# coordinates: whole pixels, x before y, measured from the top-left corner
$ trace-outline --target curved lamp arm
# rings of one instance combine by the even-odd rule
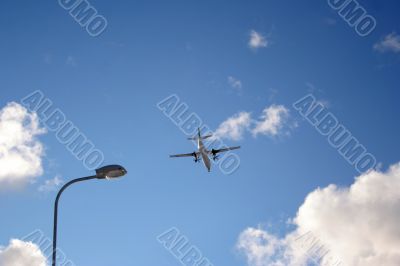
[[[92,179],[94,179],[99,178],[96,176],[87,176],[89,177],[85,177],[74,179],[65,184],[59,191],[56,197],[54,205],[54,216],[53,235],[53,242],[52,261],[52,266],[56,266],[56,255],[57,235],[57,229],[58,209],[58,203],[61,195],[64,190],[71,185],[75,183]]]
[[[59,191],[56,197],[54,205],[54,213],[53,236],[53,241],[52,262],[52,266],[56,266],[56,254],[57,248],[56,250],[57,240],[57,230],[58,208],[58,203],[61,195],[64,190],[71,185],[78,182],[93,179],[111,179],[120,177],[128,173],[127,172],[126,169],[120,165],[108,165],[103,167],[96,169],[96,175],[74,179],[65,184]]]

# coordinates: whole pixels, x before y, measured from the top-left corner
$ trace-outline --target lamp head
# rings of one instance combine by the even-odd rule
[[[117,178],[122,176],[126,174],[127,172],[125,168],[119,165],[107,165],[109,166],[105,166],[98,169],[96,169],[96,177],[99,179],[103,179],[107,178],[108,179]]]

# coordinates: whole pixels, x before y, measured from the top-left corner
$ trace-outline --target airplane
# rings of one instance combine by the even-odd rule
[[[196,140],[197,142],[198,151],[195,151],[191,153],[183,154],[170,155],[170,158],[189,157],[194,157],[194,162],[196,163],[202,160],[204,164],[204,165],[210,173],[211,169],[211,162],[209,156],[210,155],[212,155],[213,162],[217,160],[219,156],[216,154],[232,150],[239,149],[240,147],[241,146],[230,147],[218,149],[207,150],[207,149],[204,145],[202,140],[208,139],[209,138],[213,136],[210,134],[205,136],[201,136],[200,128],[198,128],[198,132],[197,136],[193,137],[187,139],[190,140]]]

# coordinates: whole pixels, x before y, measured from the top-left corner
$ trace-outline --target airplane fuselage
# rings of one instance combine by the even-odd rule
[[[209,158],[207,149],[205,148],[201,138],[200,136],[198,139],[198,150],[202,158],[204,164],[208,171],[209,173],[211,169],[211,162]]]

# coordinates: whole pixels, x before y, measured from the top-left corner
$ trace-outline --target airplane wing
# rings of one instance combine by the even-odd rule
[[[182,154],[170,155],[170,158],[187,157],[196,157],[197,154],[197,156],[201,153],[197,152],[191,152],[193,153]]]
[[[233,147],[229,147],[220,149],[214,149],[209,152],[213,154],[214,154],[214,155],[219,153],[228,151],[233,150],[239,149],[240,147],[241,146],[237,146]]]

